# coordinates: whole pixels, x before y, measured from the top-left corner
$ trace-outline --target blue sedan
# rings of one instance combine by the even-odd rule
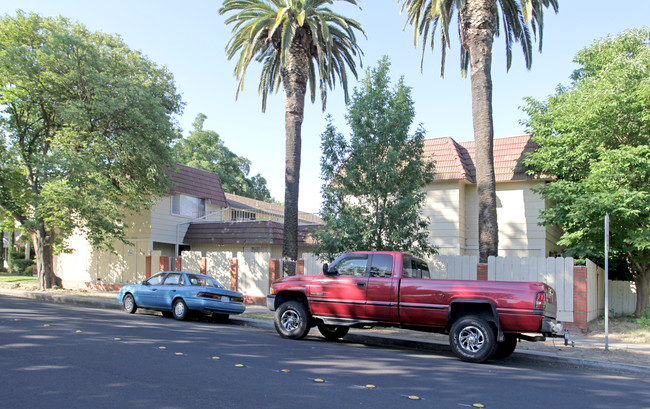
[[[220,321],[226,321],[230,314],[239,314],[245,311],[242,293],[225,289],[218,281],[208,276],[194,273],[171,271],[165,271],[157,274],[139,284],[127,285],[122,287],[117,297],[122,304],[126,312],[133,313],[139,308],[150,309],[161,311],[164,316],[173,317],[180,321],[186,319],[191,311],[211,314]]]

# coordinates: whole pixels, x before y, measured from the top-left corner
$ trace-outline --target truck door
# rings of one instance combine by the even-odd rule
[[[337,272],[336,274],[319,276],[312,281],[310,295],[313,315],[317,315],[360,319],[364,318],[367,286],[368,280],[368,254],[357,254],[353,253],[346,255],[332,263],[328,270]]]
[[[398,279],[393,277],[393,266],[394,258],[392,254],[373,253],[370,262],[370,272],[367,287],[366,310],[366,318],[370,320],[376,320],[386,322],[397,321],[397,287]]]

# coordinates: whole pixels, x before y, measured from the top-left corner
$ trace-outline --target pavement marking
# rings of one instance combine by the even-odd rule
[[[376,388],[376,386],[371,384],[367,384],[366,386],[365,384],[365,387],[370,389],[375,388]]]
[[[48,327],[51,325],[49,324],[43,324],[44,327]]]
[[[485,406],[483,404],[479,403],[475,403],[471,406],[477,408],[484,408]]]
[[[312,381],[319,383],[323,383],[325,382],[324,380],[320,378],[317,378]]]
[[[122,339],[117,337],[113,339],[116,341],[120,341]]]
[[[160,346],[157,348],[162,349],[163,349],[163,350],[167,348],[164,346]]]
[[[407,396],[408,399],[413,400],[418,400],[422,399],[418,396],[414,395],[411,395]]]
[[[246,366],[242,364],[241,364],[236,364],[235,367],[240,368],[242,368]]]
[[[82,333],[84,331],[80,330],[77,330],[74,332],[78,333]]]
[[[221,358],[217,356],[213,356],[211,359],[215,360],[219,360]]]
[[[280,372],[288,373],[292,371],[288,369],[281,369]]]
[[[175,355],[178,356],[182,356],[185,355],[181,352],[176,352]]]

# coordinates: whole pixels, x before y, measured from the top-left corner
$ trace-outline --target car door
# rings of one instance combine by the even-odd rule
[[[332,275],[323,275],[315,277],[310,287],[310,300],[313,314],[316,315],[347,318],[365,319],[365,311],[366,293],[368,278],[368,254],[362,253],[345,254],[342,258],[335,260],[329,268],[330,272],[337,271]]]
[[[165,277],[165,273],[159,273],[144,281],[138,288],[134,293],[136,303],[139,307],[146,308],[155,308],[158,289],[160,288],[161,284]]]
[[[172,309],[172,302],[175,297],[180,285],[184,285],[184,276],[182,273],[174,272],[169,272],[162,283],[158,288],[154,298],[155,308],[164,309]]]
[[[398,320],[397,308],[398,290],[398,281],[397,274],[393,274],[393,269],[394,257],[392,253],[373,253],[370,260],[370,270],[367,286],[367,292],[365,312],[366,319],[388,322],[393,322]]]

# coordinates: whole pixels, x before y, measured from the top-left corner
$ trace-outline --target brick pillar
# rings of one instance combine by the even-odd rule
[[[207,258],[203,257],[199,259],[199,269],[201,274],[207,275]]]
[[[270,260],[269,263],[269,289],[273,282],[279,278],[280,264],[279,260]]]
[[[166,256],[160,256],[159,263],[159,271],[168,271],[170,268],[170,257]]]
[[[304,275],[304,259],[299,259],[301,260],[297,260],[296,271],[296,275],[300,276]]]
[[[477,280],[481,280],[485,281],[488,280],[488,265],[486,264],[477,264]]]
[[[237,291],[238,281],[238,260],[236,259],[231,259],[230,265],[231,265],[230,271],[231,275],[230,286],[232,291]]]
[[[148,255],[150,256],[146,256],[145,269],[145,278],[150,278],[151,276],[152,260],[152,256]]]
[[[176,257],[175,258],[175,271],[182,271],[182,257],[180,256]]]
[[[573,273],[573,290],[574,294],[573,313],[574,318],[573,321],[573,325],[583,333],[587,333],[588,304],[587,306],[587,266],[575,266]]]

